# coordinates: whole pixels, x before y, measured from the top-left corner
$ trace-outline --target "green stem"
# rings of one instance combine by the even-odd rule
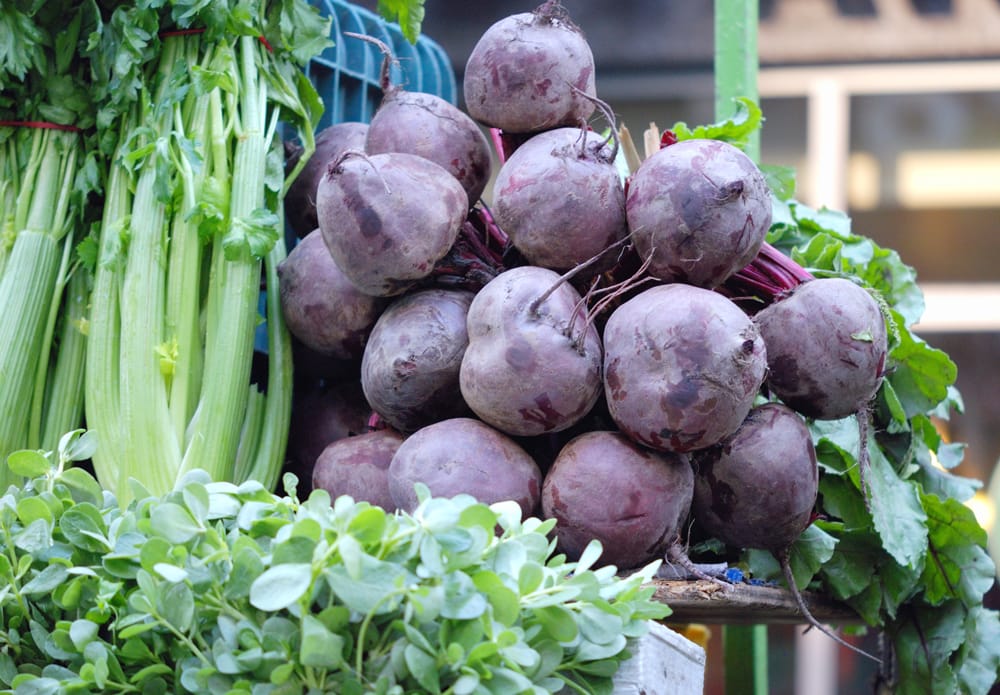
[[[205,468],[217,479],[231,479],[246,411],[260,288],[261,261],[245,251],[230,259],[218,239],[215,244],[205,341],[205,373],[212,376],[205,383],[191,429],[191,436],[184,458],[182,469]],[[232,187],[229,224],[238,224],[264,205],[267,140],[267,85],[256,66],[257,51],[261,50],[255,37],[240,37],[237,47],[239,71],[239,118],[232,173]]]
[[[0,322],[0,454],[4,457],[12,451],[27,448],[32,399],[45,331],[50,299],[55,288],[60,259],[59,242],[46,232],[23,230],[19,234],[12,250],[7,270],[0,282],[0,306],[4,307]]]
[[[29,431],[29,448],[54,450],[61,435],[78,426],[79,422],[72,422],[72,414],[80,404],[79,394],[74,392],[74,384],[60,382],[59,364],[64,370],[72,367],[74,361],[80,362],[83,340],[76,340],[72,333],[79,333],[71,327],[69,331],[63,330],[63,334],[70,333],[70,344],[65,346],[62,340],[53,342],[57,326],[68,310],[64,305],[63,298],[70,279],[75,237],[67,236],[63,242],[63,252],[56,279],[44,335],[40,349]],[[62,413],[62,417],[57,416],[51,423],[54,428],[57,424],[65,424],[67,429],[54,433],[54,440],[45,432],[49,425],[49,408]],[[61,400],[55,403],[50,395],[55,387],[60,391],[55,397]],[[79,371],[66,377],[72,381],[83,374]],[[65,347],[66,357],[60,360]],[[75,349],[77,354],[71,354],[70,349]]]
[[[276,489],[283,466],[290,426],[293,387],[293,369],[291,336],[283,317],[280,299],[277,267],[287,255],[284,241],[279,237],[265,260],[267,321],[268,333],[268,364],[265,415],[256,458],[246,478],[258,480],[269,489]]]
[[[714,34],[715,42],[714,67],[715,73],[715,120],[720,121],[733,117],[737,108],[736,97],[745,97],[757,103],[759,97],[757,79],[759,64],[757,49],[757,35],[759,8],[757,0],[715,0],[714,8],[715,12]],[[760,146],[759,131],[755,131],[748,140],[745,153],[755,161],[760,161]]]
[[[172,372],[170,376],[169,404],[175,440],[185,443],[187,426],[195,410],[199,386],[202,380],[203,356],[200,331],[200,314],[203,244],[195,221],[188,212],[196,209],[198,193],[205,184],[205,164],[196,172],[186,154],[175,146],[172,153],[179,178],[180,200],[178,211],[171,220],[170,250],[166,297],[165,331],[167,344],[173,353]],[[176,108],[175,125],[178,131],[177,137],[183,139],[187,131],[200,137],[208,131],[210,97],[205,95],[197,99],[186,127],[181,117],[181,107]]]
[[[132,197],[129,172],[125,167],[112,163],[106,184],[99,240],[98,258],[95,269],[87,328],[88,349],[86,354],[84,380],[84,409],[88,428],[97,435],[98,445],[92,460],[98,480],[104,488],[111,491],[123,502],[126,482],[123,475],[127,458],[125,450],[125,433],[122,415],[120,384],[121,359],[120,294],[124,268],[123,233],[132,205]]]

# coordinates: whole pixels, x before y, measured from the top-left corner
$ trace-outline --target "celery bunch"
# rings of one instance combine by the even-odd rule
[[[93,14],[84,11],[84,2],[66,0],[0,9],[0,34],[5,36],[0,65],[0,81],[4,86],[0,107],[0,308],[0,457],[22,448],[54,448],[62,434],[81,425],[85,308],[89,280],[86,269],[78,262],[74,249],[86,233],[88,200],[99,184],[91,140],[95,111],[86,83],[87,62],[80,60],[78,46],[93,27]],[[0,477],[3,487],[16,480],[5,471]]]
[[[302,0],[260,2],[120,4],[108,13],[91,42],[98,111],[98,136],[109,163],[102,219],[93,246],[95,262],[86,371],[86,422],[100,441],[92,459],[100,484],[125,500],[141,488],[158,495],[169,491],[186,470],[207,469],[215,480],[255,480],[273,488],[282,466],[290,412],[291,372],[290,339],[273,296],[266,315],[269,338],[266,382],[254,383],[251,372],[261,284],[285,255],[281,201],[294,172],[285,177],[279,128],[283,122],[296,129],[309,156],[322,103],[299,67],[327,44],[329,22]]]

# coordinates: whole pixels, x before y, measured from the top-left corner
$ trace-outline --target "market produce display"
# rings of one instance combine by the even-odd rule
[[[372,121],[316,128],[323,104],[301,68],[330,44],[330,21],[304,0],[243,3],[96,3],[62,0],[30,9],[0,8],[0,34],[20,38],[0,53],[0,188],[5,242],[0,249],[0,441],[8,486],[0,501],[0,689],[17,694],[77,692],[208,693],[611,693],[613,673],[647,620],[669,615],[649,586],[663,560],[692,572],[721,565],[842,600],[886,640],[877,658],[879,682],[901,693],[987,693],[1000,670],[1000,617],[982,603],[996,576],[982,529],[965,503],[980,483],[949,473],[961,460],[962,446],[942,440],[934,421],[962,408],[953,361],[909,331],[924,309],[915,274],[896,253],[853,231],[848,216],[795,201],[792,173],[758,164],[743,152],[764,118],[751,99],[722,123],[649,132],[642,154],[595,89],[593,57],[583,32],[555,0],[485,27],[465,70],[465,108],[389,83],[391,52],[383,43],[382,99]],[[379,3],[415,41],[423,11],[419,2]],[[258,326],[266,326],[266,349],[254,349]]]
[[[886,633],[885,648],[877,655],[879,679],[902,692],[986,692],[996,679],[1000,659],[998,615],[981,604],[996,574],[985,548],[985,533],[964,503],[980,483],[947,472],[961,459],[961,445],[944,442],[933,421],[961,407],[952,360],[910,332],[924,306],[914,273],[896,253],[853,231],[846,214],[809,208],[795,200],[792,173],[757,164],[742,152],[750,135],[765,124],[757,104],[743,99],[734,118],[697,128],[677,122],[641,154],[589,84],[590,56],[565,10],[548,1],[532,13],[515,14],[486,29],[470,56],[464,84],[466,109],[492,136],[497,164],[493,187],[471,205],[468,242],[392,301],[405,302],[410,293],[458,286],[473,293],[458,395],[483,426],[530,452],[543,473],[540,515],[556,519],[556,546],[571,558],[593,537],[609,548],[604,560],[626,570],[660,556],[689,569],[726,562],[753,577],[821,591],[851,606],[868,626]],[[463,475],[475,495],[487,466],[478,446],[444,434],[426,474],[431,488],[445,475],[447,495]],[[399,378],[390,410],[404,408],[409,378],[418,384],[452,345],[442,334],[440,347],[412,330],[412,349],[394,353],[380,369]],[[381,243],[379,226],[397,223],[384,209],[367,221],[372,234],[361,246],[343,211],[318,221],[332,247],[377,248],[370,261],[383,265],[395,259],[397,242]],[[446,418],[408,433],[375,409],[371,427],[394,429],[424,446]],[[551,75],[571,74],[581,82],[563,93]],[[675,469],[693,471],[695,495]],[[365,372],[375,369],[375,356],[365,351]]]

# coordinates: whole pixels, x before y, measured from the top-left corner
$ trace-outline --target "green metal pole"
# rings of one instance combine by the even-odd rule
[[[757,45],[757,34],[759,9],[757,0],[714,0],[714,28],[715,118],[720,121],[733,116],[737,107],[735,97],[745,97],[757,102],[759,98],[757,79],[759,64]],[[728,625],[723,627],[723,640],[726,695],[768,695],[767,645],[767,625]],[[760,162],[760,145],[759,136],[756,132],[747,143],[746,154],[755,161]]]
[[[745,97],[757,102],[759,98],[757,80],[759,64],[757,42],[758,17],[759,11],[757,0],[715,0],[714,38],[715,42],[714,64],[715,78],[715,120],[723,120],[732,116],[736,108],[735,97]],[[755,133],[748,143],[746,153],[755,161],[760,161],[760,149],[759,134]]]

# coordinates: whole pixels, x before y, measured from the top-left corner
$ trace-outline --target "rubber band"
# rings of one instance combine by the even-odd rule
[[[0,122],[0,127],[21,127],[45,129],[57,130],[71,132],[80,132],[83,130],[76,126],[60,124],[52,122],[40,121],[22,121],[4,120]]]
[[[158,35],[161,39],[173,36],[182,36],[195,35],[205,33],[205,28],[191,28],[189,29],[179,29],[160,32]],[[262,43],[269,53],[273,53],[273,49],[271,45],[263,35],[259,35],[257,38]]]

